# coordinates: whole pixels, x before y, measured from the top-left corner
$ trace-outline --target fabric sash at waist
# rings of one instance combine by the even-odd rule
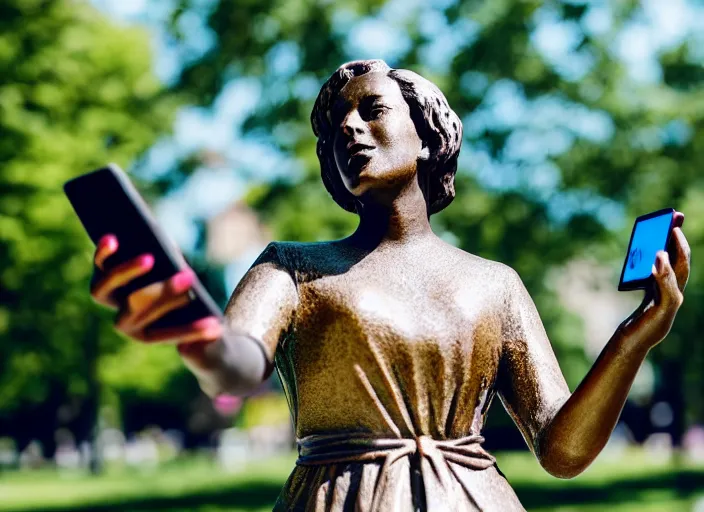
[[[483,470],[495,465],[495,458],[482,448],[483,437],[476,434],[461,438],[445,440],[436,440],[428,436],[421,436],[414,438],[381,438],[370,435],[349,434],[311,435],[298,440],[299,457],[296,464],[306,466],[361,462],[383,459],[386,467],[406,456],[417,456],[428,459],[435,465],[442,460],[455,463],[471,469]]]

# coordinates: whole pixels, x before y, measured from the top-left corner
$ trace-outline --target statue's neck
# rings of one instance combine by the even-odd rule
[[[360,210],[360,223],[356,231],[351,238],[355,243],[369,249],[388,244],[406,244],[431,235],[432,231],[427,212],[427,203],[418,185],[415,181],[386,201],[381,193],[375,192],[376,197],[371,200],[364,201]]]

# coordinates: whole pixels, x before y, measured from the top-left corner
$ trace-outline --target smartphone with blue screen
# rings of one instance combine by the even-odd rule
[[[626,291],[648,288],[653,279],[652,272],[652,267],[655,262],[657,252],[667,248],[673,228],[675,209],[667,208],[637,217],[632,232],[618,288],[619,291]]]

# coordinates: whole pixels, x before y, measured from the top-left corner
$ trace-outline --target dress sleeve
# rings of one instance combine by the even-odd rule
[[[282,244],[272,242],[266,247],[241,280],[232,294],[225,311],[226,322],[230,328],[247,335],[261,344],[271,368],[278,343],[292,327],[298,300],[298,294],[293,272],[287,262]]]
[[[506,281],[503,317],[502,340],[503,347],[498,379],[498,392],[502,403],[521,431],[530,448],[537,454],[541,434],[560,408],[571,395],[564,378],[536,307],[518,274],[512,269],[508,267]]]

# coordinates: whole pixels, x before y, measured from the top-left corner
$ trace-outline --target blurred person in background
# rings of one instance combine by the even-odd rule
[[[143,343],[173,343],[208,395],[248,394],[277,369],[285,388],[299,442],[299,459],[277,502],[276,509],[313,510],[382,509],[405,510],[524,510],[483,443],[480,433],[489,404],[497,393],[543,467],[558,478],[570,478],[582,472],[602,450],[615,426],[634,377],[649,350],[666,337],[681,303],[689,272],[689,248],[681,228],[685,216],[678,212],[670,252],[659,252],[653,269],[654,285],[639,308],[620,325],[575,393],[569,392],[535,306],[517,273],[509,267],[459,250],[433,234],[428,218],[451,203],[463,126],[437,87],[413,72],[391,69],[381,61],[358,61],[342,65],[323,86],[311,115],[324,184],[339,206],[360,216],[359,228],[346,239],[317,243],[270,243],[233,292],[222,321],[212,316],[178,328],[150,329],[151,323],[186,304],[194,276],[189,270],[146,287],[117,302],[115,291],[151,270],[155,260],[148,254],[114,267],[110,257],[119,252],[119,240],[107,235],[96,249],[92,295],[99,303],[118,309],[116,329]]]

